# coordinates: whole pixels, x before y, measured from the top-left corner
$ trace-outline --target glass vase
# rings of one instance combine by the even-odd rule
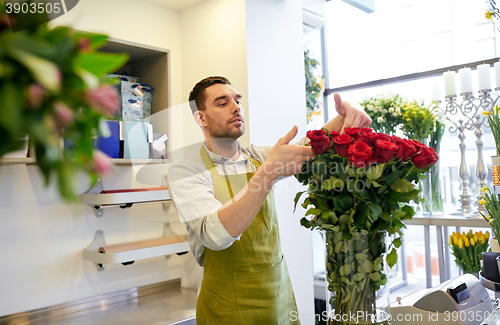
[[[440,159],[430,170],[431,194],[432,206],[431,210],[432,214],[443,214],[444,212],[442,189],[440,167]],[[440,155],[439,148],[437,154],[439,157]]]
[[[425,215],[432,215],[433,207],[432,177],[431,172],[427,172],[420,178],[418,186],[419,191],[419,202],[416,209],[416,212]],[[426,139],[422,139],[418,140],[418,141],[427,146],[429,145],[429,141],[426,137]]]
[[[372,232],[352,232],[347,235],[352,238],[346,239],[341,232],[325,231],[326,255],[326,275],[328,287],[331,296],[329,302],[332,310],[328,315],[328,325],[345,324],[388,324],[390,314],[389,287],[385,273],[386,231]]]

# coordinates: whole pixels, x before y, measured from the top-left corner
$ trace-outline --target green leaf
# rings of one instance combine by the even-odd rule
[[[16,136],[20,131],[19,127],[22,123],[22,102],[23,94],[22,89],[18,89],[13,83],[7,82],[0,86],[0,97],[2,101],[0,111],[0,125],[10,132],[12,136]],[[0,139],[0,142],[4,141],[7,139]]]
[[[371,262],[367,259],[366,258],[363,262],[362,267],[363,265],[363,270],[368,273],[372,272],[373,268],[373,266],[372,262]]]
[[[324,181],[322,185],[322,189],[327,190],[337,189],[341,189],[344,185],[344,182],[340,179],[333,176],[332,175],[329,179]]]
[[[384,170],[385,164],[376,164],[378,165],[373,165],[367,169],[366,174],[367,178],[370,180],[375,180],[381,177],[382,174]]]
[[[329,217],[330,213],[329,211],[323,211],[321,215],[321,218],[326,219],[330,218]]]
[[[316,198],[317,205],[321,210],[325,211],[329,211],[330,209],[328,205],[325,201],[320,198]]]
[[[90,40],[90,48],[94,50],[95,50],[106,44],[108,39],[108,36],[100,34],[85,33],[77,32],[76,31],[75,35],[78,39],[85,38],[86,38]]]
[[[356,273],[356,275],[355,273],[353,277],[354,279],[354,280],[358,282],[363,280],[365,277],[365,275],[361,273]]]
[[[405,179],[399,179],[390,185],[392,189],[396,191],[402,193],[406,193],[415,190],[415,189],[414,185],[407,180]]]
[[[309,221],[307,218],[303,217],[300,221],[301,225],[302,226],[306,228],[311,228],[313,226],[313,222]]]
[[[305,213],[306,217],[308,215],[313,215],[317,216],[321,214],[323,210],[315,208],[311,208]]]
[[[392,244],[397,248],[399,248],[402,244],[401,238],[397,238],[393,240]]]
[[[30,72],[35,80],[48,90],[53,91],[58,91],[60,88],[60,74],[59,69],[56,64],[50,61],[23,51],[14,48],[10,48],[10,53],[14,59],[18,61],[26,67]]]
[[[400,202],[408,202],[418,197],[419,191],[420,190],[415,189],[406,193],[402,193],[397,197],[397,201]]]
[[[394,247],[388,255],[387,254],[386,260],[388,264],[389,267],[391,268],[396,264],[397,260],[397,253],[395,248]]]
[[[77,66],[98,76],[115,71],[124,65],[128,60],[128,55],[124,53],[114,53],[96,52],[91,53],[81,53],[78,57],[76,61]]]
[[[349,196],[345,196],[340,199],[340,203],[342,207],[346,210],[352,208],[353,204],[353,198]]]
[[[381,274],[378,272],[373,272],[369,274],[369,278],[374,282],[379,282],[381,279]]]
[[[297,211],[296,210],[296,208],[298,201],[302,195],[302,194],[306,192],[307,191],[301,191],[303,192],[298,192],[295,197],[294,200],[294,208],[293,212]]]
[[[347,264],[340,267],[339,272],[341,276],[345,276],[351,273],[351,268],[350,264]]]
[[[378,218],[382,213],[382,209],[378,204],[372,203],[371,204],[371,212],[372,210],[373,217]]]
[[[382,186],[378,183],[379,182],[374,181],[371,181],[372,186],[378,188]],[[381,191],[385,191],[385,189],[384,189]],[[385,186],[384,186],[385,188],[387,187]]]
[[[409,205],[406,205],[401,209],[405,212],[405,216],[399,219],[402,220],[411,219],[415,214],[415,213],[414,209],[410,206]]]

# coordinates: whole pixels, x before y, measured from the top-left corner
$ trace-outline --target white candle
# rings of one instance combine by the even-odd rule
[[[485,90],[491,90],[490,64],[482,64],[477,66],[478,76],[479,85],[479,89],[480,91]]]
[[[439,84],[440,79],[436,78],[434,78],[432,82],[431,89],[431,102],[438,102],[442,100],[441,96],[441,92],[440,83]]]
[[[496,88],[500,88],[500,62],[495,62],[497,63],[494,63],[495,72],[496,84]]]
[[[465,68],[459,69],[459,70],[461,89],[461,94],[469,93],[473,93],[472,83],[471,68],[463,67]]]
[[[452,96],[456,96],[455,77],[455,72],[451,71],[448,71],[443,74],[445,83],[445,96],[449,97]]]

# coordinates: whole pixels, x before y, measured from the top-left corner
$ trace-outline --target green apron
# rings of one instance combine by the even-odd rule
[[[196,310],[196,321],[198,325],[253,324],[259,325],[290,324],[301,324],[297,321],[293,322],[298,316],[295,299],[285,259],[282,252],[273,193],[272,189],[255,218],[238,240],[225,250],[215,251],[204,248],[204,273]],[[206,167],[210,171],[214,184],[214,197],[223,204],[232,199],[250,180],[254,173],[220,176],[203,146],[199,152]],[[261,164],[250,157],[251,162],[258,168]]]

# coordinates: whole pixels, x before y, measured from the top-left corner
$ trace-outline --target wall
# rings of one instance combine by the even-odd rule
[[[181,277],[184,273],[183,266],[184,257],[174,255],[169,259],[161,258],[139,261],[127,268],[120,265],[106,267],[104,271],[98,272],[93,263],[82,259],[82,250],[91,244],[97,229],[103,229],[107,245],[111,244],[162,237],[164,221],[179,222],[174,209],[165,212],[160,204],[134,206],[130,209],[106,209],[102,218],[96,218],[90,207],[73,207],[61,202],[54,187],[45,188],[36,166],[14,165],[15,166],[0,166],[0,280],[0,316],[53,305],[113,291],[155,283]],[[80,2],[72,11],[52,22],[52,25],[68,25],[77,29],[94,32],[103,32],[115,38],[170,50],[171,58],[171,104],[176,105],[181,103],[181,56],[180,13],[151,4],[134,0],[86,0]],[[104,185],[106,189],[144,187],[135,180],[133,167],[117,167],[117,171],[109,177],[104,178]],[[163,169],[162,165],[150,168],[155,176],[155,186],[159,186]],[[78,189],[81,193],[89,188],[83,176]],[[173,135],[182,132],[182,123],[174,123]],[[177,231],[181,234],[185,229],[181,224]],[[176,112],[172,112],[173,118],[182,119],[176,116]],[[130,12],[138,13],[131,17]]]
[[[290,130],[294,124],[299,128],[297,140],[304,136],[306,131],[305,106],[301,1],[263,0],[246,0],[246,24],[248,87],[250,123],[249,132],[251,144],[274,144]],[[311,232],[301,226],[299,221],[304,212],[300,207],[293,214],[293,200],[296,193],[302,189],[295,179],[291,178],[276,184],[276,195],[282,243],[303,324],[314,324],[314,301],[313,286]]]

